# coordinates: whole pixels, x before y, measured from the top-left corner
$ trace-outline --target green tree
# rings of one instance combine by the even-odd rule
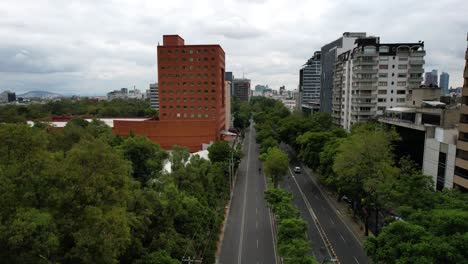
[[[371,129],[373,130],[361,129],[358,133],[354,133],[340,144],[334,164],[333,169],[336,174],[335,183],[340,194],[346,194],[362,204],[368,211],[372,208],[379,210],[382,206],[382,197],[379,196],[384,194],[383,190],[388,182],[393,180],[398,173],[398,169],[393,165],[392,142],[396,137],[393,131],[388,131],[378,128]],[[369,213],[365,217],[366,235],[368,232],[368,221]]]
[[[208,156],[209,158],[213,163],[218,162],[229,162],[229,161],[231,157],[231,148],[228,143],[227,141],[219,140],[215,142],[209,147],[208,148]]]
[[[282,177],[288,172],[289,166],[289,158],[286,153],[282,152],[279,148],[270,148],[267,153],[265,162],[263,163],[264,171],[267,176],[271,177],[273,183],[276,189]]]
[[[163,168],[164,162],[168,157],[167,152],[162,149],[159,145],[152,142],[146,137],[132,137],[126,138],[119,148],[123,153],[124,157],[132,162],[133,172],[132,174],[134,178],[138,180],[143,184],[147,184],[151,180],[158,178]]]
[[[267,153],[270,148],[279,148],[279,144],[277,140],[272,137],[267,137],[269,138],[264,139],[261,145],[260,146],[260,154]]]

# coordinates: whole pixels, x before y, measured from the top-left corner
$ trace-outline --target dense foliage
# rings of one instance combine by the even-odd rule
[[[23,106],[15,105],[8,105],[0,106],[0,123],[17,123],[26,122],[27,120],[46,119],[56,116],[83,116],[106,117],[151,117],[157,115],[157,111],[150,108],[149,101],[145,100],[129,99],[115,99],[111,101],[99,101],[91,100],[84,98],[86,99],[76,100],[64,99],[56,101],[51,101],[44,104],[32,104]]]
[[[292,194],[283,189],[277,188],[269,188],[265,193],[265,198],[275,215],[278,222],[277,242],[279,255],[281,256],[284,264],[311,264],[318,263],[314,257],[310,255],[311,247],[309,242],[306,237],[307,223],[303,220],[299,218],[299,212],[293,205],[292,198]]]
[[[71,122],[60,132],[50,131],[40,124],[33,128],[22,124],[0,124],[0,215],[0,259],[5,263],[177,263],[184,257],[203,258],[205,263],[213,263],[218,233],[224,214],[224,206],[229,194],[229,182],[227,174],[227,160],[219,156],[214,163],[196,156],[190,157],[186,149],[178,147],[171,156],[157,145],[142,137],[121,138],[112,135],[109,127],[99,121],[88,122],[78,119]],[[173,162],[172,173],[166,173],[161,170],[167,157]]]

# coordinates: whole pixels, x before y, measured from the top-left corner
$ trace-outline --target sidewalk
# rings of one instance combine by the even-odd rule
[[[337,211],[338,215],[351,232],[352,232],[362,246],[364,245],[364,241],[366,240],[364,223],[357,217],[354,217],[352,210],[345,202],[337,202],[338,195],[335,193],[329,190],[319,182],[317,174],[305,165],[302,165],[305,170],[306,170],[307,174],[315,184],[331,206]],[[369,234],[372,235],[372,234],[369,230]]]

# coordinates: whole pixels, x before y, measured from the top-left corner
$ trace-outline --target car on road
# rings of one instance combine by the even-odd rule
[[[297,166],[294,168],[294,172],[297,173],[301,173],[301,168]]]

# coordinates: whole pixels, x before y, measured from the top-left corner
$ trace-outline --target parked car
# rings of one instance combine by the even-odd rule
[[[301,168],[297,166],[294,168],[294,172],[297,173],[301,173]]]

